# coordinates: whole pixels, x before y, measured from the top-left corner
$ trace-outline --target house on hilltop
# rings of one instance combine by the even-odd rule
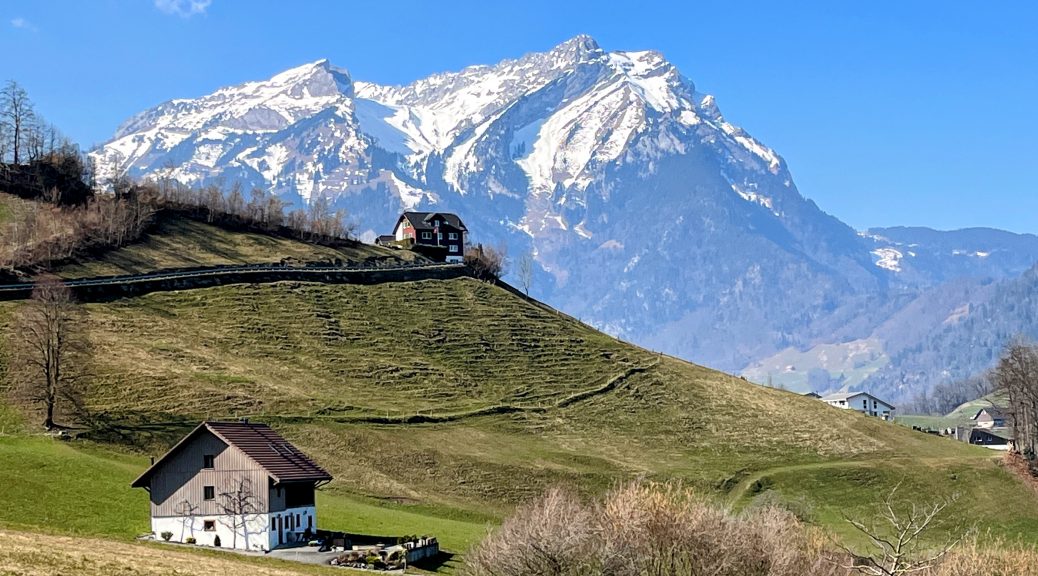
[[[894,406],[870,394],[863,392],[850,392],[831,394],[822,397],[821,400],[837,408],[855,410],[871,416],[889,420],[893,417]]]
[[[150,494],[152,532],[157,539],[167,532],[172,534],[171,542],[187,542],[190,537],[200,545],[228,547],[245,550],[268,551],[284,544],[299,541],[316,531],[315,489],[332,480],[332,476],[267,425],[244,420],[239,422],[203,422],[165,454],[132,483],[133,487],[146,489]]]
[[[379,244],[405,246],[437,261],[446,262],[462,262],[466,240],[467,228],[456,214],[444,212],[404,212],[398,219],[391,238],[382,235],[378,239]]]

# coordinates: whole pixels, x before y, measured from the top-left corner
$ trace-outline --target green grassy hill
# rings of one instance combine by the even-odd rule
[[[740,508],[763,496],[807,502],[816,521],[849,538],[841,515],[869,516],[879,498],[896,485],[918,498],[959,495],[951,510],[954,519],[1011,538],[1038,539],[1038,498],[995,463],[992,452],[923,434],[628,345],[501,287],[462,279],[362,286],[297,283],[228,286],[149,295],[102,304],[85,304],[93,353],[88,404],[104,426],[94,439],[156,455],[199,419],[247,416],[270,422],[337,476],[319,500],[320,523],[325,527],[380,534],[433,532],[452,551],[462,552],[515,505],[554,484],[566,484],[591,493],[626,479],[678,480]],[[105,488],[128,502],[105,521],[110,536],[131,537],[147,517],[143,494],[134,495],[125,478]],[[31,493],[34,472],[7,477],[17,490],[0,493],[0,509],[11,507],[14,493]],[[0,522],[54,529],[75,528],[56,515],[29,521],[0,516]],[[30,438],[7,442],[60,461]],[[180,246],[177,227],[150,245]],[[144,457],[112,456],[125,467],[143,468]],[[20,304],[0,303],[0,319]],[[58,479],[91,476],[59,470]],[[8,464],[15,467],[33,460],[14,456]],[[123,265],[105,259],[89,269]]]
[[[167,217],[159,221],[141,241],[106,253],[100,258],[80,260],[61,267],[57,273],[66,278],[76,278],[149,272],[157,269],[260,263],[276,263],[283,259],[294,259],[299,261],[340,259],[345,262],[359,261],[370,258],[398,259],[409,260],[415,258],[414,253],[361,244],[356,247],[337,249],[250,232],[232,231],[182,217]]]

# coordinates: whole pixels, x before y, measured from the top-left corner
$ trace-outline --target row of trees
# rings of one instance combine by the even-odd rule
[[[93,177],[90,163],[85,160],[78,147],[68,139],[53,125],[45,121],[36,111],[26,91],[14,81],[9,81],[0,92],[0,188],[24,196],[42,199],[55,204],[79,204],[92,194],[90,183]]]
[[[921,414],[942,415],[947,414],[966,402],[985,396],[993,391],[993,383],[991,378],[982,375],[950,382],[939,383],[929,390],[922,389],[900,407],[901,411],[910,414]]]
[[[332,208],[328,198],[323,195],[313,198],[305,209],[287,210],[288,206],[277,196],[261,188],[254,188],[246,195],[240,183],[236,182],[227,190],[217,183],[201,187],[186,186],[172,177],[174,168],[168,165],[158,178],[137,186],[122,176],[111,184],[117,196],[135,195],[156,208],[178,211],[210,223],[234,225],[257,229],[270,233],[286,233],[306,241],[345,240],[352,237],[355,227],[345,210]]]
[[[90,197],[84,204],[73,206],[58,206],[37,202],[25,203],[17,215],[6,223],[0,235],[0,268],[11,270],[33,268],[63,261],[86,251],[119,247],[138,239],[150,223],[156,209],[131,197]]]

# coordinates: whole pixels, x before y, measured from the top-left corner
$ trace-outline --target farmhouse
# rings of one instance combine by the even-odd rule
[[[437,261],[461,262],[463,258],[467,229],[459,217],[453,213],[439,212],[404,212],[398,219],[391,239],[379,236],[379,243],[405,244],[409,247]]]
[[[837,408],[845,409],[856,410],[871,416],[883,418],[885,420],[891,420],[895,406],[885,402],[870,394],[863,392],[850,392],[848,393],[839,393],[827,395],[821,398],[821,400]]]
[[[1006,428],[987,428],[975,427],[970,432],[969,443],[997,450],[1009,450],[1011,442],[1011,434]]]
[[[980,409],[972,418],[976,427],[985,429],[998,428],[1006,426],[1006,417],[1004,412],[998,407],[991,406]]]
[[[268,551],[284,544],[303,540],[316,531],[315,488],[330,481],[332,476],[267,425],[243,420],[239,422],[203,422],[133,482],[132,486],[146,489],[150,493],[152,531],[155,537],[184,542],[249,550]]]

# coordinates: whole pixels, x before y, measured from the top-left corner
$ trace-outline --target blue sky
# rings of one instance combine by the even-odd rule
[[[658,49],[703,91],[715,95],[725,116],[786,157],[801,193],[854,227],[908,224],[947,228],[990,226],[1038,234],[1038,189],[1034,176],[1038,119],[1038,2],[1011,0],[985,3],[953,0],[750,2],[736,0],[695,2],[461,1],[377,1],[277,2],[258,0],[35,0],[0,3],[0,80],[15,79],[28,89],[40,112],[84,146],[103,141],[130,115],[170,98],[199,96],[225,85],[266,78],[285,68],[326,57],[359,79],[402,84],[429,74],[543,50],[580,33],[592,34],[605,49]]]

